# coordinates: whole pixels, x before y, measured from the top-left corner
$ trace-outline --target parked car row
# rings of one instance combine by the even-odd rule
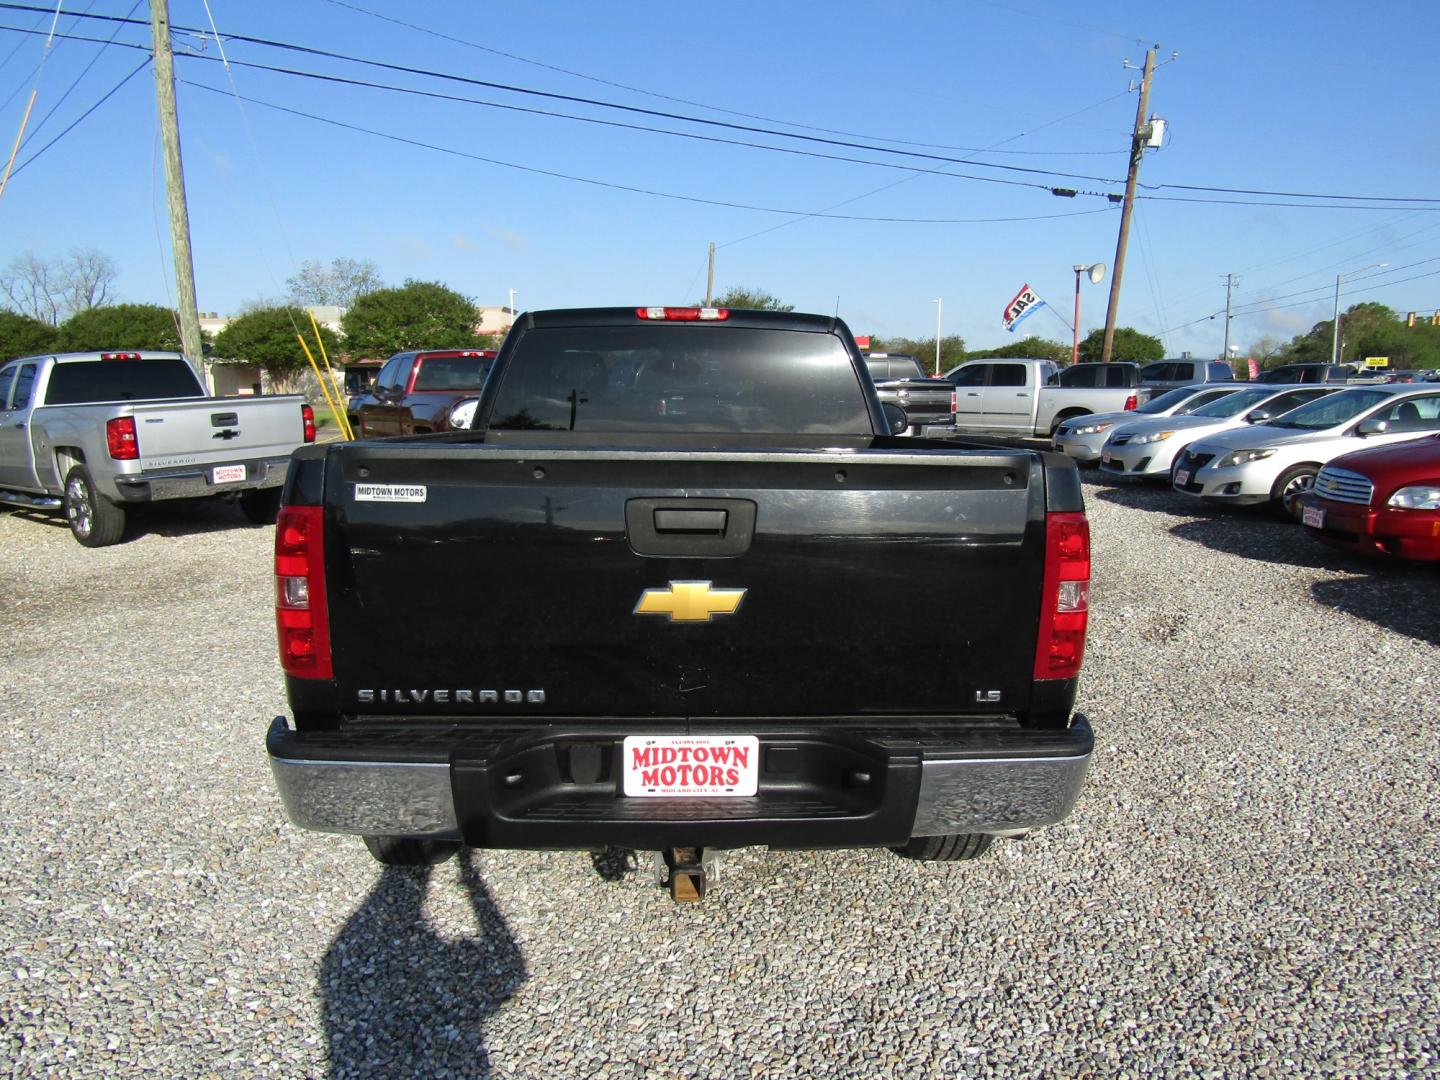
[[[1103,418],[1057,430],[1054,447],[1082,461],[1092,460],[1093,440],[1104,432],[1099,458],[1101,472],[1121,480],[1168,479],[1174,491],[1218,505],[1271,505],[1327,544],[1360,553],[1420,560],[1440,560],[1440,386],[1424,382],[1360,386],[1327,383],[1240,385],[1198,407],[1181,411],[1209,388],[1197,384],[1158,398],[1151,414],[1136,413],[1119,421]]]

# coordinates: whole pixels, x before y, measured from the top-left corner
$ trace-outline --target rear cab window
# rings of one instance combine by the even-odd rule
[[[498,431],[648,432],[652,433],[725,432],[872,435],[866,396],[845,346],[833,333],[742,327],[697,328],[662,325],[533,328],[521,336],[495,391],[487,428]]]
[[[155,400],[173,398],[198,398],[206,396],[190,364],[181,357],[157,357],[153,358],[56,362],[51,369],[45,394],[45,405],[62,405],[135,400]]]

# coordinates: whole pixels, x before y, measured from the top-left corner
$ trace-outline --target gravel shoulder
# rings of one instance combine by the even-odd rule
[[[1329,551],[1264,515],[1214,512],[1163,489],[1112,486],[1086,478],[1096,552],[1094,611],[1081,703],[1097,729],[1097,755],[1079,805],[1069,821],[965,866],[914,865],[884,853],[733,852],[704,906],[672,906],[640,870],[594,866],[587,854],[479,852],[420,874],[379,868],[355,839],[306,834],[287,825],[270,783],[262,735],[284,703],[273,639],[269,529],[246,527],[233,506],[156,511],[139,538],[92,552],[37,516],[0,513],[0,650],[6,656],[0,806],[0,1057],[11,1075],[139,1075],[849,1076],[1426,1074],[1439,1072],[1440,780],[1440,568],[1381,567]]]

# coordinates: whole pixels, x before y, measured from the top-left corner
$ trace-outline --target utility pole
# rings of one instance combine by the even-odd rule
[[[1222,359],[1229,361],[1230,330],[1231,316],[1231,296],[1234,283],[1234,275],[1227,272],[1226,289],[1226,305],[1224,335],[1224,344],[1222,352]]]
[[[1146,54],[1132,139],[1131,153],[1121,219],[1105,326],[1102,360],[1109,363],[1112,359],[1114,332],[1139,168],[1145,148],[1145,139],[1141,132],[1145,129],[1152,76],[1155,68],[1157,46],[1152,46]]]
[[[169,212],[177,290],[177,299],[183,352],[204,382],[204,359],[197,304],[174,86],[173,58],[171,50],[168,0],[150,0],[157,106],[165,159]]]
[[[713,301],[713,282],[715,250],[715,243],[710,241],[709,248],[709,257],[706,292],[705,306],[710,307]]]

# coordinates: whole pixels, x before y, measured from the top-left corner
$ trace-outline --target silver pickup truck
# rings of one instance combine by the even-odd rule
[[[956,387],[956,410],[954,426],[955,432],[1020,436],[1049,436],[1066,420],[1093,413],[1118,412],[1135,409],[1150,397],[1150,388],[1135,386],[1072,386],[1047,384],[1061,375],[1057,364],[1047,359],[997,359],[972,360],[948,371],[944,377]],[[1118,372],[1122,365],[1113,365]]]
[[[124,351],[75,353],[22,358],[0,365],[0,503],[45,510],[63,510],[76,541],[91,548],[117,543],[125,533],[126,506],[168,499],[220,496],[236,499],[249,521],[273,522],[293,449],[316,438],[313,411],[301,396],[209,398],[190,364],[178,353]]]

